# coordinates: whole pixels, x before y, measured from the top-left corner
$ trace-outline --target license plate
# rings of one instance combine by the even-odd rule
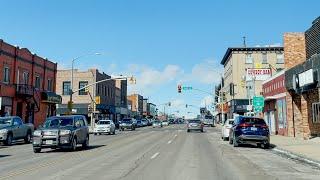
[[[45,143],[51,145],[49,144],[53,144],[53,140],[46,140]]]
[[[251,127],[252,132],[253,131],[257,131],[257,128],[255,127]]]
[[[197,127],[199,125],[192,125],[193,127]]]

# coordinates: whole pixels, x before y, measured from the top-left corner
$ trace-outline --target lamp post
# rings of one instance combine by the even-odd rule
[[[74,92],[73,91],[73,81],[74,73],[73,75],[74,69],[74,62],[79,59],[85,57],[95,55],[101,55],[101,53],[88,53],[90,54],[86,54],[72,59],[71,74],[71,81],[69,93],[70,95],[70,99],[68,104],[69,112],[71,115],[72,113],[72,106],[73,102],[72,101],[72,97]]]

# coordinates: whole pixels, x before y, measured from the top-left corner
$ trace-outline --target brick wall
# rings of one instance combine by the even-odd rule
[[[291,68],[299,64],[304,62],[306,59],[306,52],[305,37],[304,33],[285,33],[283,38],[284,42],[284,50],[285,68],[287,69]]]

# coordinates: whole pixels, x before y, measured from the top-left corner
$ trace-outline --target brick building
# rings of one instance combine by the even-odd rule
[[[287,91],[286,95],[287,107],[288,135],[305,139],[320,135],[320,105],[319,101],[320,73],[320,58],[318,46],[320,43],[319,35],[320,37],[319,25],[320,23],[319,18],[314,21],[311,28],[304,33],[288,33],[284,35],[285,65],[287,69],[285,73],[285,83]]]
[[[87,116],[91,113],[87,110],[89,106],[93,107],[93,99],[95,100],[96,98],[100,99],[100,103],[96,104],[96,110],[100,112],[95,115],[115,120],[116,110],[115,106],[116,100],[115,80],[111,80],[94,85],[96,86],[91,86],[87,93],[84,89],[73,94],[73,113]],[[67,114],[69,110],[67,105],[70,97],[69,93],[71,85],[71,70],[57,70],[57,81],[56,85],[57,93],[62,96],[62,104],[58,105],[57,114]],[[74,73],[73,86],[73,92],[80,88],[98,81],[111,78],[110,76],[104,73],[100,73],[97,69],[90,69],[87,71],[79,71],[75,69],[73,75]]]
[[[130,102],[131,100],[131,110],[133,114],[133,116],[140,117],[143,115],[143,96],[142,96],[138,94],[132,94],[127,97]]]
[[[8,115],[16,115],[22,118],[25,122],[32,123],[37,127],[38,125],[43,123],[46,117],[56,114],[56,104],[61,102],[61,97],[55,94],[55,84],[56,80],[57,64],[30,52],[27,48],[21,48],[13,46],[0,39],[0,67],[1,71],[0,76],[0,93],[1,109],[0,114],[1,116]]]
[[[274,134],[287,135],[287,131],[286,104],[286,98],[285,79],[284,70],[280,72],[263,82],[262,87],[263,91],[263,95],[265,99],[264,114],[264,118],[268,125],[271,133]]]

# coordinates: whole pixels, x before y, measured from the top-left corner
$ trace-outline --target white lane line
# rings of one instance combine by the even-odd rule
[[[168,144],[171,144],[172,142],[172,140],[168,141]]]
[[[177,137],[177,134],[175,134],[174,137]]]
[[[152,159],[156,158],[159,154],[159,152],[155,153],[151,158]]]

